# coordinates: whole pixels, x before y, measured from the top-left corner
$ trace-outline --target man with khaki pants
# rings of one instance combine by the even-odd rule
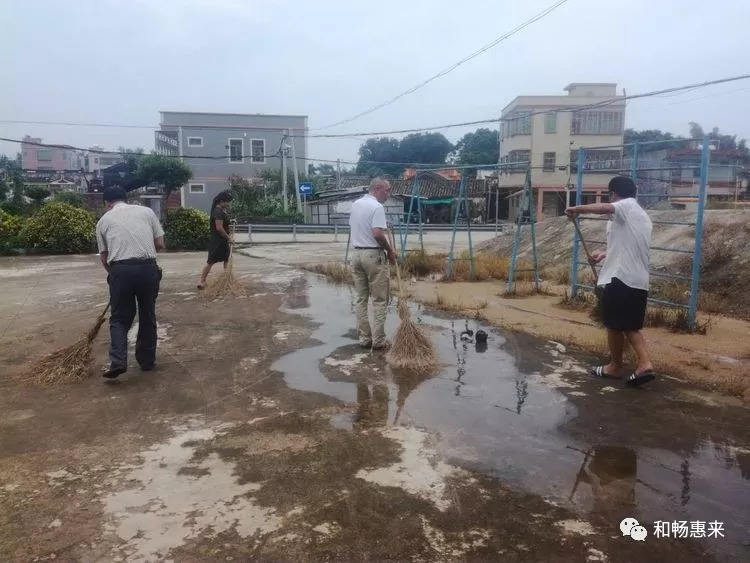
[[[377,177],[371,181],[368,193],[353,203],[350,215],[351,244],[354,248],[353,264],[356,298],[356,311],[359,346],[375,349],[386,349],[390,345],[385,336],[385,323],[387,312],[390,279],[388,263],[396,263],[396,255],[388,240],[388,226],[383,205],[390,195],[391,187],[387,180]],[[368,302],[371,297],[373,302],[374,322],[371,327],[368,314]]]

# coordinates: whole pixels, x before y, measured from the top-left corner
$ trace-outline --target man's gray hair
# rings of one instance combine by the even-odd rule
[[[371,180],[369,187],[369,190],[372,191],[377,188],[378,185],[385,184],[389,184],[388,180],[381,176],[377,176]]]

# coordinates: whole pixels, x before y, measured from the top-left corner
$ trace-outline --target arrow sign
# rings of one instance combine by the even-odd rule
[[[313,189],[313,184],[310,182],[304,182],[299,185],[299,190],[300,194],[305,195],[309,195],[312,193]]]

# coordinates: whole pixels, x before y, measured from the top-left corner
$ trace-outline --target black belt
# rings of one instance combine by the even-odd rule
[[[385,250],[381,247],[367,247],[356,246],[353,248],[357,249],[370,250]]]
[[[152,258],[132,258],[128,259],[113,261],[109,265],[135,265],[156,264],[156,259]]]

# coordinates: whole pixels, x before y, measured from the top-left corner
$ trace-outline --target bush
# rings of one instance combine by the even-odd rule
[[[27,249],[36,249],[49,253],[79,253],[92,251],[95,243],[95,228],[96,222],[92,213],[64,203],[50,202],[45,204],[32,216],[28,219],[21,230],[20,237]]]
[[[189,208],[181,208],[168,212],[164,224],[166,246],[170,249],[193,250],[205,250],[207,246],[210,222],[209,216],[200,210]]]
[[[22,246],[19,238],[19,234],[21,229],[21,218],[0,209],[0,254],[7,254],[12,252]]]
[[[71,191],[62,191],[54,196],[54,200],[63,203],[79,208],[86,208],[85,202],[83,196],[79,193]]]

